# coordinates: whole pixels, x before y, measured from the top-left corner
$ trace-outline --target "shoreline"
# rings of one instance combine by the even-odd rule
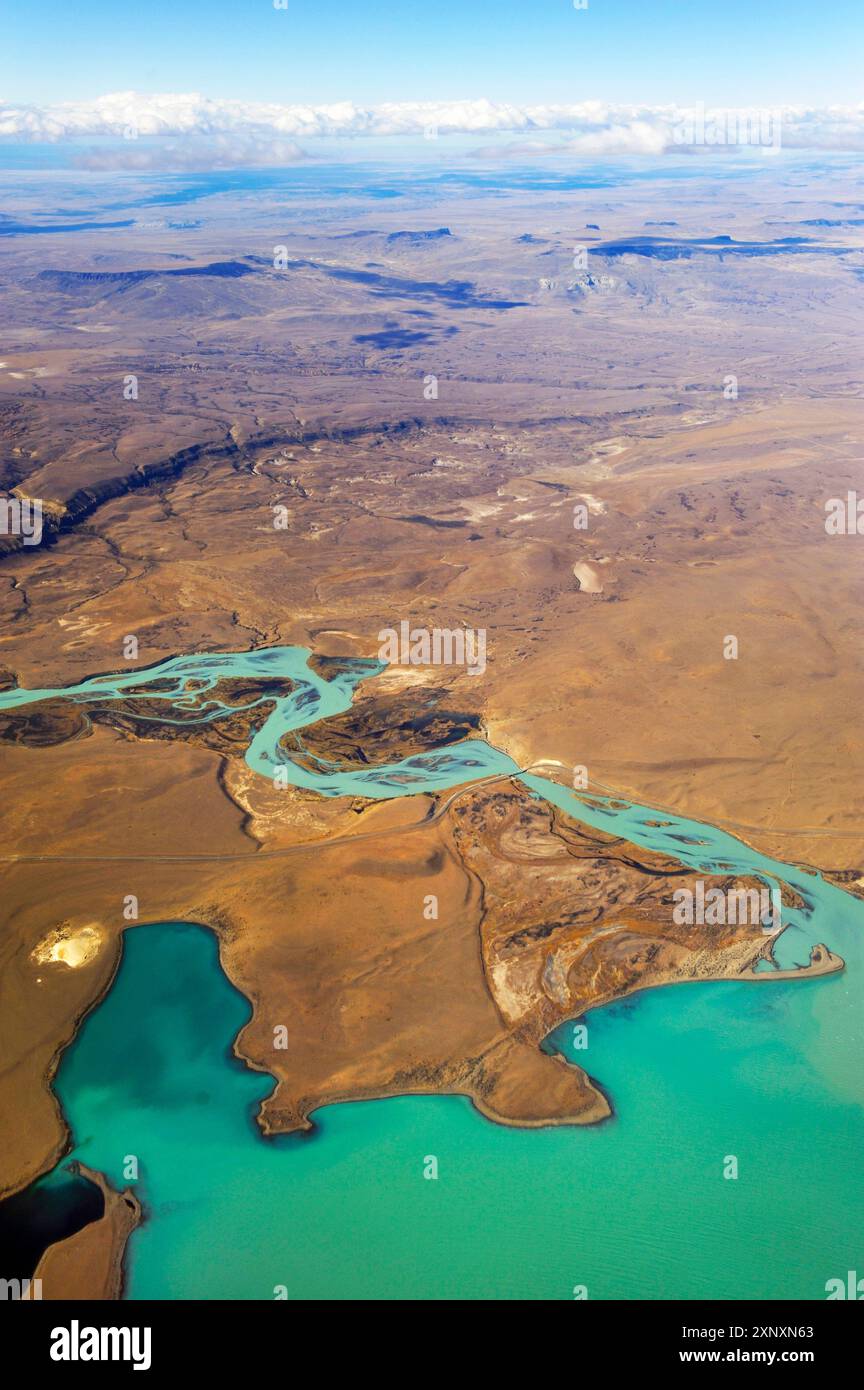
[[[47,1247],[39,1261],[34,1276],[42,1285],[42,1298],[47,1301],[120,1301],[124,1296],[126,1281],[126,1257],[129,1239],[144,1220],[143,1205],[130,1187],[118,1192],[103,1174],[76,1160],[69,1166],[71,1171],[90,1182],[102,1192],[105,1208],[102,1216],[72,1235]]]
[[[306,1108],[304,1096],[294,1110],[267,1109],[268,1101],[276,1097],[285,1080],[251,1057],[238,1043],[248,1024],[244,1024],[230,1042],[230,1053],[251,1071],[271,1077],[275,1086],[269,1096],[261,1100],[254,1119],[258,1136],[272,1138],[299,1132],[315,1133],[314,1113],[331,1105],[409,1096],[456,1095],[466,1098],[483,1118],[504,1128],[541,1128],[599,1124],[615,1117],[613,1098],[577,1063],[556,1052],[547,1054],[575,1073],[573,1098],[577,1100],[581,1086],[586,1104],[575,1109],[561,1107],[561,1113],[539,1113],[533,1109],[523,1070],[503,1065],[484,1073],[481,1066],[476,1086],[469,1072],[462,1085],[458,1070],[432,1088],[407,1089],[397,1086],[323,1095]],[[564,1014],[540,1036],[517,1037],[515,1031],[506,1029],[488,1048],[489,1055],[503,1045],[543,1051],[543,1044],[561,1024],[581,1018],[588,1012],[665,985],[691,983],[785,981],[818,978],[843,971],[846,963],[821,942],[812,947],[808,964],[788,969],[755,970],[758,960],[771,959],[775,937],[747,944],[748,962],[734,968],[699,951],[692,952],[698,969],[700,957],[707,966],[705,973],[688,974],[686,962],[658,971],[654,977],[637,980],[632,987],[596,999],[575,1014]],[[125,932],[133,927],[159,924],[173,920],[214,933],[219,969],[229,984],[243,996],[250,1009],[250,1023],[260,1016],[253,982],[227,969],[224,954],[228,939],[222,921],[171,919],[163,917],[150,922],[137,922],[121,928],[116,938],[116,946],[102,986],[76,1020],[69,1039],[57,1048],[43,1077],[43,1087],[50,1100],[63,1135],[34,1175],[10,1187],[3,1195],[13,1195],[55,1168],[73,1148],[73,1135],[52,1085],[67,1049],[75,1043],[86,1020],[108,996],[123,960]],[[496,773],[440,791],[411,793],[431,799],[425,815],[415,824],[289,846],[281,849],[235,856],[251,860],[315,849],[422,829],[446,818],[452,806],[467,794],[496,783],[519,782],[531,792],[526,780],[530,772],[555,786],[563,786],[551,777],[542,777],[542,769],[555,765],[554,760],[541,760],[526,767]],[[126,1230],[105,1285],[123,1290],[122,1260],[130,1234],[142,1222],[141,1205],[131,1192],[126,1200],[137,1207],[135,1218]],[[123,1199],[100,1174],[93,1174],[81,1166],[81,1171],[102,1190],[107,1205]],[[492,1098],[501,1079],[515,1085],[503,1099],[511,1099],[512,1108],[496,1106]],[[679,817],[677,812],[665,812],[662,806],[621,801],[626,807]],[[40,1262],[82,1236],[86,1229],[46,1249]],[[599,795],[590,791],[571,793],[576,801],[589,803]],[[576,824],[596,828],[580,820],[577,810],[558,808]],[[617,833],[612,829],[603,832],[627,841],[629,832]],[[821,871],[798,865],[799,870],[818,876]],[[557,803],[547,799],[553,813]],[[739,843],[755,851],[745,839]],[[229,856],[195,856],[202,858],[221,858]],[[706,831],[716,828],[705,821]],[[832,885],[847,892],[844,884]]]
[[[129,1240],[146,1219],[143,1204],[131,1188],[118,1192],[103,1175],[75,1159],[70,1167],[99,1188],[106,1202],[103,1216],[70,1236],[45,1248],[33,1278],[69,1280],[77,1291],[82,1277],[93,1281],[97,1291],[86,1294],[63,1292],[56,1297],[122,1301],[127,1287]],[[313,1118],[317,1111],[338,1105],[415,1097],[451,1096],[466,1099],[483,1119],[502,1128],[527,1129],[591,1127],[612,1121],[618,1117],[611,1093],[578,1064],[556,1050],[546,1054],[581,1076],[595,1101],[584,1111],[556,1117],[512,1114],[506,1117],[489,1105],[477,1090],[444,1085],[437,1089],[397,1090],[335,1095],[303,1113],[292,1128],[274,1126],[260,1110],[250,1118],[257,1138],[265,1140],[292,1136],[318,1137],[322,1129]],[[757,972],[754,964],[770,955],[773,939],[761,945],[748,966],[715,974],[685,976],[668,974],[668,978],[648,980],[627,991],[597,1000],[580,1013],[564,1017],[534,1045],[541,1051],[557,1028],[585,1017],[589,1013],[652,990],[671,985],[777,981],[818,978],[843,972],[846,961],[821,943],[812,946],[808,965],[788,969]],[[246,991],[229,977],[222,960],[222,932],[208,923],[182,923],[214,934],[219,968],[228,983],[247,999],[253,1017],[256,1008]],[[272,1076],[277,1088],[280,1080],[237,1047],[241,1028],[231,1041],[229,1053],[256,1074]],[[121,933],[116,965],[104,989],[79,1020],[75,1033],[111,989],[122,959],[122,939],[129,927]],[[72,1136],[66,1118],[52,1090],[66,1133],[64,1154],[71,1150]],[[141,922],[135,926],[161,925]]]
[[[52,1170],[73,1149],[72,1137],[52,1085],[64,1054],[69,1047],[73,1046],[86,1019],[100,1005],[111,989],[122,961],[124,932],[134,928],[131,924],[119,931],[113,965],[101,988],[75,1021],[70,1037],[57,1048],[43,1077],[43,1089],[53,1107],[63,1135],[37,1169],[22,1181],[12,1181],[0,1193],[0,1201],[19,1192]],[[349,843],[355,840],[376,839],[382,836],[415,831],[444,818],[454,803],[469,793],[495,783],[520,779],[539,764],[531,764],[526,768],[497,774],[458,786],[449,792],[442,803],[436,807],[434,801],[424,817],[415,823],[396,829],[388,827],[355,835],[302,843],[258,854],[237,856],[256,860],[260,857],[278,856]],[[790,980],[822,976],[840,972],[846,967],[840,956],[835,956],[822,942],[817,949],[825,949],[826,960],[814,962],[812,958],[808,965],[787,970],[737,972],[699,977],[675,977],[648,983],[633,990],[591,1003],[590,1008],[602,1007],[620,998],[628,997],[644,988],[659,988],[666,984],[710,982],[714,980],[752,980],[756,982]],[[251,1009],[251,1018],[255,1017],[256,1009],[252,992],[237,984],[225,969],[223,958],[223,937],[221,925],[215,922],[191,921],[183,924],[203,927],[216,935],[220,968],[232,984],[243,993]],[[236,1047],[236,1038],[232,1043],[232,1052],[252,1070],[273,1075]],[[801,871],[817,876],[823,872],[808,865],[796,865]],[[855,899],[858,895],[848,891],[847,886],[832,880],[833,886]],[[133,926],[157,925],[168,918],[162,918],[151,923],[139,922]],[[580,820],[571,812],[564,812],[580,824],[591,824]],[[263,1133],[292,1132],[272,1130],[259,1126]],[[462,1091],[454,1089],[453,1093],[471,1095],[470,1090]],[[656,806],[646,806],[647,810],[663,810]],[[766,951],[762,947],[756,955],[764,956]],[[385,1092],[374,1098],[385,1098],[389,1093]],[[525,1123],[545,1123],[528,1119]],[[394,1092],[391,1094],[406,1094],[409,1092]]]

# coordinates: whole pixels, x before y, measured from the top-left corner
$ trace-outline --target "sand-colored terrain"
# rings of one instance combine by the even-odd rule
[[[199,234],[170,228],[82,234],[49,276],[36,237],[11,246],[0,391],[3,488],[46,501],[45,543],[30,548],[0,536],[0,684],[53,687],[187,653],[300,643],[320,657],[376,656],[382,628],[412,626],[486,631],[486,670],[394,668],[360,688],[352,710],[301,735],[292,752],[344,766],[390,760],[480,731],[519,763],[586,769],[591,785],[732,829],[764,852],[822,869],[852,892],[864,883],[864,740],[860,723],[862,536],[826,533],[825,501],[862,486],[861,372],[846,347],[862,294],[860,229],[831,228],[793,251],[772,244],[832,204],[860,196],[839,174],[801,195],[796,212],[770,169],[737,182],[693,184],[683,212],[679,183],[563,192],[539,207],[529,194],[442,196],[434,217],[454,235],[421,245],[387,236],[430,219],[426,204],[294,208],[291,223],[264,199],[214,196]],[[80,1021],[112,983],[124,930],[164,919],[202,922],[218,932],[223,967],[255,1008],[236,1050],[276,1080],[260,1120],[269,1133],[305,1126],[322,1103],[429,1090],[464,1094],[495,1121],[524,1125],[600,1120],[610,1110],[601,1082],[539,1049],[554,1024],[640,988],[696,978],[749,978],[767,942],[759,928],[675,928],[669,906],[679,867],[566,820],[509,782],[469,788],[440,815],[444,796],[376,803],[277,790],[242,761],[258,714],[161,728],[148,694],[85,711],[60,699],[0,714],[0,769],[4,790],[3,920],[0,929],[0,1101],[17,1120],[0,1136],[0,1192],[13,1192],[53,1165],[68,1141],[49,1082]],[[676,221],[680,260],[622,247],[648,214]],[[572,234],[590,221],[589,256],[614,284],[571,286]],[[751,253],[690,246],[730,227]],[[291,268],[274,268],[272,245],[288,240]],[[289,1050],[272,1047],[279,1025],[288,1028]]]
[[[40,1281],[40,1297],[47,1301],[111,1301],[121,1297],[123,1281],[123,1258],[128,1238],[142,1218],[140,1205],[132,1190],[117,1193],[102,1175],[80,1164],[77,1171],[101,1189],[105,1204],[103,1215],[74,1234],[48,1248],[37,1266],[34,1279]]]

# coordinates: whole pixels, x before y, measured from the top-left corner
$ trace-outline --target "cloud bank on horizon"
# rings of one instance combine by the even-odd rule
[[[41,106],[0,102],[0,139],[37,142],[116,137],[168,137],[212,142],[241,141],[244,162],[303,159],[305,152],[294,140],[325,140],[329,137],[407,137],[427,135],[555,135],[554,141],[520,139],[513,145],[496,145],[481,152],[490,155],[568,153],[583,155],[662,155],[694,142],[681,135],[701,120],[709,132],[713,117],[722,111],[747,122],[771,120],[782,129],[783,148],[854,152],[864,149],[864,103],[816,107],[729,108],[664,105],[616,105],[594,100],[565,105],[519,105],[485,100],[407,102],[360,106],[349,101],[321,106],[208,98],[198,94],[119,92],[88,100]],[[726,143],[707,134],[699,144]],[[135,167],[136,157],[130,152],[122,167]]]

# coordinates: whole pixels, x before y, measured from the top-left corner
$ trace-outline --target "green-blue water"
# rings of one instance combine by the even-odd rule
[[[75,1139],[74,1155],[123,1186],[126,1155],[137,1155],[148,1220],[130,1241],[129,1297],[268,1298],[283,1284],[291,1298],[572,1298],[574,1286],[586,1285],[589,1298],[825,1298],[825,1281],[862,1267],[864,1096],[861,1065],[861,978],[864,905],[815,876],[760,855],[719,830],[686,820],[633,806],[585,805],[563,788],[527,775],[529,787],[584,820],[667,852],[709,873],[717,865],[791,883],[808,903],[777,943],[781,963],[806,960],[810,944],[822,939],[848,961],[843,975],[797,982],[700,984],[649,991],[588,1015],[588,1050],[572,1052],[573,1024],[562,1025],[549,1041],[599,1079],[615,1105],[615,1119],[597,1127],[517,1131],[493,1125],[458,1098],[430,1097],[339,1105],[317,1112],[315,1135],[264,1141],[252,1118],[272,1082],[233,1059],[229,1048],[250,1010],[222,973],[213,934],[190,925],[156,925],[126,932],[122,965],[112,989],[63,1058],[55,1086]],[[311,697],[295,690],[253,755],[266,771],[287,718],[298,728],[349,702],[359,669]],[[398,785],[404,764],[374,771],[380,795],[408,794],[417,784]],[[451,750],[450,783],[466,781],[465,744]],[[439,762],[409,761],[411,776],[444,776]],[[338,795],[356,774],[323,774]],[[500,753],[474,777],[514,766]],[[722,1177],[728,1155],[738,1159],[738,1180]],[[423,1178],[427,1157],[438,1158],[438,1180]],[[222,658],[201,657],[194,671]]]
[[[41,700],[62,697],[81,704],[133,698],[137,688],[155,680],[173,682],[166,689],[148,692],[146,699],[166,702],[165,723],[175,722],[167,711],[176,708],[190,710],[199,707],[201,722],[212,722],[233,709],[214,697],[201,709],[202,697],[223,679],[291,679],[296,687],[285,697],[262,696],[246,707],[273,705],[246,752],[246,761],[256,772],[272,778],[281,767],[285,782],[315,791],[324,796],[355,795],[379,800],[412,792],[439,790],[495,773],[516,770],[511,759],[479,738],[466,740],[447,749],[420,754],[389,765],[345,771],[330,770],[310,771],[296,762],[278,744],[284,735],[349,709],[355,688],[362,680],[379,674],[385,667],[376,660],[354,660],[330,681],[308,667],[309,650],[301,647],[275,647],[246,652],[201,654],[174,658],[150,668],[94,677],[69,688],[15,689],[0,693],[0,709],[16,709]]]

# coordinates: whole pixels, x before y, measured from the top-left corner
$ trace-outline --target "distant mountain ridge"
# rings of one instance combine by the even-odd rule
[[[444,238],[451,238],[452,234],[449,228],[443,227],[438,229],[423,231],[399,231],[391,233],[387,236],[388,244],[398,243],[407,244],[422,244]]]
[[[209,265],[163,269],[159,268],[128,271],[71,271],[48,269],[39,273],[38,279],[51,282],[60,290],[72,290],[82,284],[99,284],[123,286],[130,286],[154,277],[196,277],[207,276],[226,279],[235,279],[255,273],[255,268],[240,261],[213,262]]]

